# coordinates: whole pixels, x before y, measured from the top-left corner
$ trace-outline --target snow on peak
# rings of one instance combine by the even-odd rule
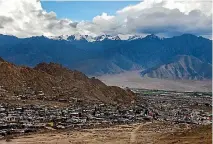
[[[140,39],[144,38],[144,37],[145,36],[139,35],[124,35],[120,34],[112,36],[113,35],[105,35],[107,34],[96,36],[84,35],[78,34],[74,34],[76,35],[65,35],[57,36],[53,37],[55,36],[49,37],[49,38],[57,40],[75,41],[81,41],[79,40],[91,42],[107,40],[128,40],[128,41]],[[153,34],[149,35],[148,34],[145,38],[151,39],[162,39],[157,36]]]

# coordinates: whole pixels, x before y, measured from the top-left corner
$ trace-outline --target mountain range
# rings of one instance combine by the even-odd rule
[[[42,62],[53,62],[62,64],[68,68],[77,70],[82,72],[89,76],[99,76],[107,74],[115,74],[133,70],[141,71],[141,77],[148,77],[164,79],[182,79],[199,80],[212,79],[212,41],[203,37],[190,34],[185,34],[168,38],[161,38],[153,34],[144,37],[135,35],[128,36],[116,35],[117,36],[103,35],[94,37],[86,35],[76,35],[52,37],[39,36],[27,38],[18,38],[14,36],[0,35],[0,55],[6,60],[14,63],[18,65],[26,65],[32,67]]]

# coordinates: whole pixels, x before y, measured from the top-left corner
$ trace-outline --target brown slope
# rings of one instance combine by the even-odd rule
[[[76,71],[72,71],[63,67],[60,65],[52,63],[46,64],[48,63],[43,63],[39,64],[34,68],[23,67],[19,67],[7,62],[2,61],[0,64],[0,85],[5,87],[11,94],[18,95],[34,95],[35,99],[56,100],[61,100],[72,101],[77,99],[85,102],[94,103],[98,102],[127,104],[134,100],[134,94],[133,94],[118,87],[110,87],[106,85],[100,81],[94,78],[89,78],[81,72]],[[44,95],[41,95],[41,91],[43,91]],[[30,99],[30,97],[27,98]]]

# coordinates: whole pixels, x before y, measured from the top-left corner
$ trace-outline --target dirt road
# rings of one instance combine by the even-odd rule
[[[140,124],[139,125],[135,127],[135,130],[134,128],[130,135],[130,143],[133,144],[137,143],[137,138],[136,140],[138,133],[139,135],[138,131],[141,129],[142,129],[143,126],[150,124],[150,122],[146,122],[148,123]],[[144,133],[140,133],[140,135],[144,135]]]
[[[36,134],[27,136],[23,136],[12,139],[9,143],[4,140],[0,140],[0,144],[183,144],[187,143],[200,144],[200,143],[211,144],[212,139],[211,138],[211,126],[206,127],[202,127],[198,129],[186,130],[185,128],[170,124],[154,123],[141,123],[143,124],[123,125],[106,128],[88,129],[77,131],[58,132],[54,131],[42,134]]]

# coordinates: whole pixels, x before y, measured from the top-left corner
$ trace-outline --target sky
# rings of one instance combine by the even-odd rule
[[[24,37],[38,36],[43,35],[48,37],[52,36],[69,35],[75,34],[96,36],[105,34],[112,35],[143,35],[154,34],[165,37],[169,37],[188,33],[206,37],[208,38],[212,38],[212,0],[206,0],[146,0],[134,2],[135,1],[116,2],[112,1],[106,2],[87,2],[80,1],[62,2],[46,2],[38,0],[0,0],[0,34],[12,35],[23,38]]]
[[[138,1],[62,1],[64,2],[56,1],[41,1],[42,8],[46,10],[48,12],[54,11],[57,15],[58,18],[68,18],[73,20],[74,21],[82,21],[80,20],[90,21],[96,16],[104,12],[110,15],[114,15],[118,9],[122,9],[124,7],[137,4],[140,2]]]

